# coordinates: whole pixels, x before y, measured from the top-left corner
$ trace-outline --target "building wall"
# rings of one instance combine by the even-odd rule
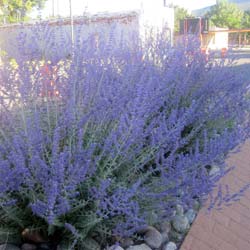
[[[8,25],[0,27],[0,47],[2,51],[6,51],[10,58],[15,58],[20,57],[21,54],[29,58],[33,56],[42,55],[42,57],[49,58],[53,55],[53,58],[67,57],[71,52],[72,41],[71,40],[71,22],[69,18],[45,22],[37,24],[31,24],[31,23],[23,25],[19,24],[13,25]],[[75,18],[74,23],[74,39],[76,43],[86,46],[86,42],[89,38],[98,39],[100,37],[108,42],[112,38],[112,47],[119,46],[121,40],[128,44],[133,42],[138,37],[139,31],[139,14],[135,12],[123,12],[125,13],[101,14]]]
[[[164,1],[159,0],[157,1],[148,1],[142,2],[140,12],[141,13],[140,20],[140,35],[143,39],[145,33],[148,30],[153,29],[157,32],[163,30],[161,29],[165,28],[169,29],[170,33],[169,33],[172,45],[173,43],[174,21],[174,10],[173,8],[165,7],[164,5]]]
[[[112,43],[114,47],[119,44],[121,40],[129,44],[135,41],[137,37],[144,38],[147,30],[159,31],[164,27],[169,28],[169,37],[172,41],[174,25],[174,10],[164,6],[164,0],[143,0],[131,0],[123,1],[118,4],[117,1],[109,1],[91,0],[84,16],[74,17],[74,33],[75,40],[79,40],[83,41],[89,38],[91,35],[104,37],[108,40],[112,35]],[[71,24],[69,18],[65,18],[59,21],[50,21],[43,24],[44,27],[40,29],[35,25],[30,23],[23,25],[19,24],[13,25],[7,25],[0,27],[0,49],[6,51],[10,57],[16,57],[19,52],[17,44],[29,56],[34,54],[39,51],[43,56],[48,57],[53,54],[58,53],[56,50],[59,46],[61,48],[60,55],[66,56],[70,53],[71,47]],[[22,33],[27,34],[26,38],[19,35]],[[42,36],[45,38],[45,42],[38,38]]]
[[[215,50],[220,51],[223,49],[228,49],[228,33],[226,28],[216,28],[218,27],[211,29],[210,30],[207,34],[203,34],[202,37],[202,47],[207,49],[208,50]]]

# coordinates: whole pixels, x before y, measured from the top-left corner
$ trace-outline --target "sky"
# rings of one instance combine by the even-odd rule
[[[209,6],[216,4],[216,0],[173,0],[172,2],[175,4],[183,7],[190,10],[199,9],[204,7]]]
[[[156,2],[157,0],[70,0],[72,1],[72,9],[73,15],[81,15],[87,11],[93,13],[107,11],[119,11],[122,9],[124,10],[139,9],[142,3],[144,4],[148,2]],[[54,1],[54,14],[62,16],[69,16],[69,0],[47,0],[46,7],[42,12],[43,16],[52,16],[53,3]],[[217,0],[166,0],[167,3],[172,3],[183,7],[190,10],[197,9],[215,4]],[[33,13],[33,16],[37,14]],[[159,1],[165,1],[163,0],[158,0]]]

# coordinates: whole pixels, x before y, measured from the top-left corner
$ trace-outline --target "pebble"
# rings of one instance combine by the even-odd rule
[[[130,238],[125,238],[121,240],[121,245],[123,248],[127,248],[133,245],[134,243],[134,241]]]
[[[144,236],[144,240],[147,245],[152,248],[159,248],[161,245],[163,240],[162,237],[161,233],[153,227],[148,227],[148,228]]]
[[[171,223],[167,221],[162,223],[161,223],[159,227],[160,232],[163,233],[169,233],[171,229]]]
[[[183,215],[184,213],[184,209],[182,205],[178,204],[176,206],[176,215]]]
[[[0,246],[0,250],[20,250],[20,248],[14,245],[10,244],[1,244]]]
[[[131,246],[126,250],[152,250],[150,247],[145,244],[140,244],[142,245],[137,245]]]
[[[188,210],[185,214],[185,215],[187,218],[190,224],[192,224],[196,216],[196,212],[192,209],[188,209]]]
[[[164,232],[162,234],[161,232],[162,238],[162,243],[165,243],[169,241],[169,238],[168,233]]]
[[[170,242],[168,243],[164,246],[162,250],[176,250],[177,248],[176,244],[174,242]]]
[[[175,230],[180,233],[185,233],[190,227],[189,222],[187,217],[182,215],[176,215],[173,219],[172,224]]]

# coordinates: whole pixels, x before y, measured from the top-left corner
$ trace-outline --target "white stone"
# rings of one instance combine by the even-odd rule
[[[176,250],[177,248],[176,244],[174,242],[170,242],[168,243],[164,246],[162,250]]]
[[[159,248],[161,246],[163,239],[161,233],[153,227],[148,227],[148,228],[144,236],[144,240],[146,244],[152,248]]]
[[[176,215],[173,219],[172,224],[175,230],[178,232],[182,233],[186,232],[189,228],[190,227],[189,222],[187,217],[182,215]]]
[[[188,209],[188,210],[185,214],[185,215],[187,218],[190,224],[193,223],[194,220],[196,216],[196,212],[192,209]]]
[[[152,250],[150,247],[145,244],[140,244],[142,245],[137,245],[131,246],[126,250]]]

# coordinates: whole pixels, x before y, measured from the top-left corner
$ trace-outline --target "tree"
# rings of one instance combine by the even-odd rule
[[[40,8],[44,7],[44,2],[45,4],[46,0],[0,0],[0,9],[2,12],[1,19],[11,23],[16,22],[22,20],[22,21],[27,19],[27,15],[32,9],[36,7]]]
[[[244,14],[242,22],[242,28],[245,29],[249,29],[250,27],[250,11],[248,10],[249,11],[245,11]],[[249,43],[250,36],[250,32],[246,32],[248,33],[244,33],[244,42],[245,44]]]
[[[250,11],[245,11],[244,14],[242,22],[242,28],[249,29],[250,27]]]
[[[173,6],[174,8],[175,21],[175,25],[174,30],[176,33],[179,32],[180,28],[180,20],[184,19],[188,17],[192,17],[192,15],[184,8],[177,6]]]
[[[235,4],[229,3],[225,0],[219,0],[221,1],[217,1],[217,4],[211,7],[211,9],[204,15],[209,18],[215,26],[223,28],[231,28],[229,29],[236,28],[240,28],[241,26],[244,13]]]

